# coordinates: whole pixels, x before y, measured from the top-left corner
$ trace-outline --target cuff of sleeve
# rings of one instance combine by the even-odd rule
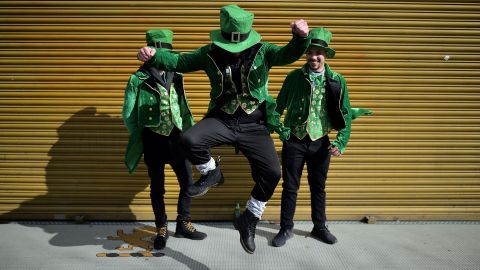
[[[345,151],[345,147],[341,147],[339,143],[337,141],[333,141],[331,144],[339,149],[339,150],[342,155]]]
[[[310,37],[310,31],[306,37],[302,37],[298,35],[292,31],[292,34],[293,38],[298,39],[309,39]]]
[[[285,128],[280,132],[279,133],[279,137],[282,142],[288,140],[290,136],[290,128]]]

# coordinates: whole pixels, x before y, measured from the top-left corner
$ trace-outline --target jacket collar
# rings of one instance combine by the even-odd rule
[[[150,77],[146,80],[146,84],[151,83],[149,85],[151,88],[158,83],[167,89],[169,89],[173,79],[174,73],[175,72],[165,72],[165,76],[160,75],[158,69],[154,67],[148,67],[144,65],[140,69]]]

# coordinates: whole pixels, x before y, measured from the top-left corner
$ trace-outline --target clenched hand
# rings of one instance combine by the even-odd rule
[[[293,33],[301,37],[307,37],[309,33],[309,28],[306,20],[301,19],[293,22],[291,22],[290,26],[292,30]]]

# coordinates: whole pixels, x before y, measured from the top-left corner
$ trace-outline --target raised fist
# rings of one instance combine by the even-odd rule
[[[143,62],[145,62],[152,58],[155,55],[156,51],[154,48],[148,47],[144,47],[140,49],[137,55],[137,59]]]
[[[306,21],[302,19],[291,22],[290,26],[292,30],[293,33],[301,37],[307,37],[309,33],[309,29],[308,25]]]

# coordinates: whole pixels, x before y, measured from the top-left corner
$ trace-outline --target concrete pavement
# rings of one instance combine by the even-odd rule
[[[279,229],[278,225],[261,222],[257,225],[256,250],[253,255],[247,254],[242,248],[239,242],[239,235],[230,222],[207,222],[195,223],[197,229],[208,234],[206,240],[196,241],[174,237],[175,222],[169,222],[170,237],[166,249],[159,251],[150,251],[154,229],[152,222],[95,222],[79,224],[64,222],[13,222],[0,224],[0,269],[70,270],[85,269],[203,269],[356,269],[446,269],[480,269],[480,222],[462,222],[380,222],[376,224],[366,224],[358,222],[329,222],[329,228],[340,241],[334,245],[327,245],[310,237],[309,233],[313,225],[309,222],[295,222],[295,237],[287,242],[286,246],[279,248],[271,246],[271,241]]]

